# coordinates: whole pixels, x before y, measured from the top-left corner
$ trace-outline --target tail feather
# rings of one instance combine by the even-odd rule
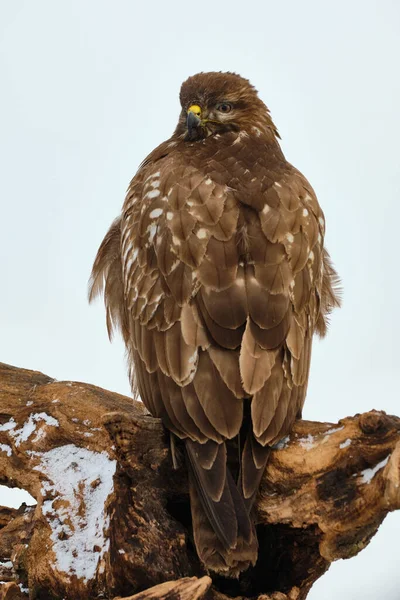
[[[249,515],[244,499],[227,467],[225,443],[215,445],[218,447],[213,463],[210,459],[214,456],[214,449],[208,447],[211,442],[204,444],[186,440],[186,448],[188,457],[191,504],[194,538],[198,554],[205,566],[211,570],[223,573],[228,576],[234,577],[257,561],[258,543],[254,525]]]
[[[251,429],[247,435],[242,454],[241,465],[239,479],[247,511],[250,513],[256,498],[257,493],[270,453],[270,447],[261,445],[255,438]]]
[[[236,547],[227,549],[225,545],[219,537],[209,519],[198,491],[197,486],[191,475],[189,481],[190,496],[194,539],[198,555],[205,566],[208,570],[223,574],[228,577],[237,577],[250,566],[255,564],[257,558],[258,548],[257,538],[254,524],[250,522],[251,536],[248,542],[241,536],[237,536]]]
[[[254,531],[254,527],[242,495],[239,490],[230,472],[228,470],[227,477],[227,481],[232,499],[235,507],[235,513],[238,529],[238,537],[241,537],[244,543],[251,544]]]
[[[226,449],[225,444],[215,444],[218,450],[212,465],[207,464],[207,460],[210,454],[209,447],[214,443],[210,441],[203,445],[186,439],[186,446],[192,479],[206,514],[214,531],[226,549],[234,548],[237,540],[237,523],[234,505],[229,487],[226,483]]]

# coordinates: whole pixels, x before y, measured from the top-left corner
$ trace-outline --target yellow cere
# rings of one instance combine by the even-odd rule
[[[191,105],[188,110],[187,112],[193,112],[196,116],[200,117],[201,115],[201,110],[200,106],[196,105]]]

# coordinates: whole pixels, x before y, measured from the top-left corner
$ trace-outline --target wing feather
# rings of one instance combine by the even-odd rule
[[[219,443],[223,442],[224,436],[220,433],[212,425],[199,399],[192,382],[182,388],[182,393],[184,400],[186,409],[193,420],[204,435],[209,439]]]
[[[227,439],[231,439],[238,434],[242,423],[243,409],[242,403],[225,384],[214,364],[210,358],[208,352],[200,352],[198,366],[196,375],[193,380],[193,384],[198,398],[203,409],[213,427]]]

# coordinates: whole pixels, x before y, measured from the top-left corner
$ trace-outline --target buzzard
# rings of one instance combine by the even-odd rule
[[[300,417],[306,393],[313,335],[326,333],[328,313],[338,304],[337,277],[324,246],[325,220],[313,190],[303,175],[286,161],[279,144],[279,135],[267,108],[249,81],[233,73],[209,72],[196,74],[183,83],[180,93],[181,111],[175,132],[143,161],[129,186],[121,215],[113,222],[98,251],[90,280],[90,299],[104,292],[109,337],[117,326],[121,331],[126,345],[133,393],[139,394],[151,414],[162,419],[173,440],[182,439],[188,464],[194,539],[198,554],[207,569],[234,577],[256,561],[258,544],[251,511],[271,446],[289,433],[296,418]]]

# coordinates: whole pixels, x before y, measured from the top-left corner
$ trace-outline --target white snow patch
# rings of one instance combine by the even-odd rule
[[[314,437],[310,434],[308,434],[307,437],[303,438],[300,438],[299,441],[300,445],[308,450],[314,447],[315,446],[315,442]]]
[[[33,401],[27,401],[26,404],[26,406],[29,406],[33,404]]]
[[[274,449],[280,450],[286,448],[290,440],[290,436],[287,436],[283,438],[278,442],[271,447]]]
[[[0,431],[9,431],[15,428],[17,424],[16,423],[13,417],[10,420],[2,425],[0,425]]]
[[[16,446],[18,446],[23,442],[27,441],[36,429],[38,424],[42,421],[43,422],[50,426],[58,427],[59,423],[57,419],[43,412],[41,413],[31,413],[28,420],[24,424],[21,428],[9,433],[14,438]],[[36,442],[43,438],[45,434],[45,430],[40,429],[37,433],[33,441]]]
[[[109,540],[104,537],[109,525],[109,517],[105,512],[105,502],[113,490],[113,477],[116,467],[116,460],[110,460],[106,452],[98,453],[69,444],[49,451],[42,455],[40,467],[35,467],[46,474],[50,480],[42,482],[42,495],[49,499],[44,500],[42,510],[52,529],[51,537],[56,558],[56,568],[86,581],[93,579],[99,560],[109,548]]]
[[[293,243],[294,239],[294,238],[293,234],[289,233],[288,232],[285,236],[286,239],[289,243]]]
[[[5,452],[6,452],[7,456],[11,456],[12,454],[12,450],[10,446],[6,444],[0,444],[0,451]]]
[[[324,437],[322,439],[321,444],[325,444],[328,443],[329,439],[329,435],[330,436],[335,433],[344,429],[344,426],[339,426],[341,427],[335,427],[328,430],[324,433]]]
[[[122,549],[120,549],[119,548],[118,553],[122,555],[127,553],[126,552],[126,551]]]
[[[338,427],[332,428],[324,433],[325,436],[334,434],[335,433],[344,429],[344,426],[342,426]]]
[[[0,561],[0,567],[6,568],[9,569],[13,568],[13,563],[10,561],[4,561],[6,562]]]
[[[160,216],[163,212],[164,211],[160,208],[158,208],[153,210],[152,210],[149,215],[150,218],[156,218]]]
[[[376,473],[380,470],[386,466],[391,455],[389,454],[388,456],[376,465],[374,467],[365,469],[366,470],[361,471],[360,475],[362,476],[362,483],[370,484]]]
[[[352,441],[349,437],[348,439],[347,439],[338,446],[340,447],[338,448],[343,449],[351,445]]]

